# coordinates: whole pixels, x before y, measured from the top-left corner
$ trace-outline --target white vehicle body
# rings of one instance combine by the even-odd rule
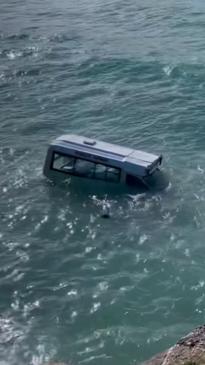
[[[147,185],[147,178],[155,172],[160,166],[162,162],[162,156],[148,153],[130,148],[119,146],[121,145],[112,144],[101,141],[91,139],[81,136],[68,134],[57,138],[49,146],[43,170],[45,176],[51,179],[57,175],[63,174],[65,177],[72,176],[82,177],[90,179],[101,180],[114,183],[125,183],[133,185],[140,183]]]

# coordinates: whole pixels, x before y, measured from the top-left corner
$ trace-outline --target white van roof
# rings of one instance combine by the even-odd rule
[[[138,150],[133,149],[115,144],[113,144],[81,136],[72,134],[67,134],[59,137],[52,143],[56,144],[57,142],[63,145],[68,148],[79,149],[84,151],[88,153],[92,152],[97,152],[98,155],[104,157],[111,158],[115,157],[115,159],[120,160],[129,160],[133,162],[131,163],[142,161],[148,164],[153,163],[159,156],[149,153]]]

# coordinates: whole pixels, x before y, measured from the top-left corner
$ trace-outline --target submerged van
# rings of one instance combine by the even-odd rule
[[[149,179],[162,164],[162,155],[156,155],[114,144],[104,142],[77,135],[68,134],[60,136],[51,143],[48,149],[43,170],[45,176],[51,179],[55,178],[57,176],[86,178],[87,179],[101,180],[115,184],[120,184],[137,185],[142,184],[149,188]]]

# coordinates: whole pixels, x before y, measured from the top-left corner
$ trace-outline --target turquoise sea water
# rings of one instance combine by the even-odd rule
[[[173,344],[179,337],[204,321],[205,313],[205,153],[205,44],[204,40],[205,20],[205,3],[201,0],[144,0],[79,1],[61,0],[20,0],[2,1],[0,8],[0,254],[0,365],[39,365],[46,361],[71,361],[75,364],[121,365],[138,363]],[[52,186],[42,175],[42,168],[48,143],[53,138],[64,133],[77,133],[158,153],[163,153],[165,173],[169,181],[168,188],[160,192],[149,191],[142,200],[138,195],[125,192],[92,190],[90,186]],[[100,216],[104,198],[110,203],[112,218],[104,221]]]

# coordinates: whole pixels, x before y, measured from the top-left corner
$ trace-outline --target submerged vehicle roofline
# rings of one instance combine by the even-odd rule
[[[106,169],[113,168],[113,171],[117,169],[122,172],[122,180],[125,180],[126,175],[131,175],[137,178],[143,178],[152,174],[162,163],[162,155],[156,155],[131,148],[105,142],[71,134],[67,134],[59,137],[52,141],[48,149],[47,155],[44,166],[44,174],[48,177],[54,173],[60,172],[65,174],[83,176],[82,163],[84,160],[84,172],[88,167],[90,163],[90,169],[98,170],[98,176],[100,176],[100,165]],[[87,170],[87,177],[96,175],[94,172],[89,174]],[[78,166],[81,160],[81,170]],[[61,162],[64,158],[67,162]],[[72,157],[73,163],[69,162]],[[105,174],[107,176],[106,171]]]

